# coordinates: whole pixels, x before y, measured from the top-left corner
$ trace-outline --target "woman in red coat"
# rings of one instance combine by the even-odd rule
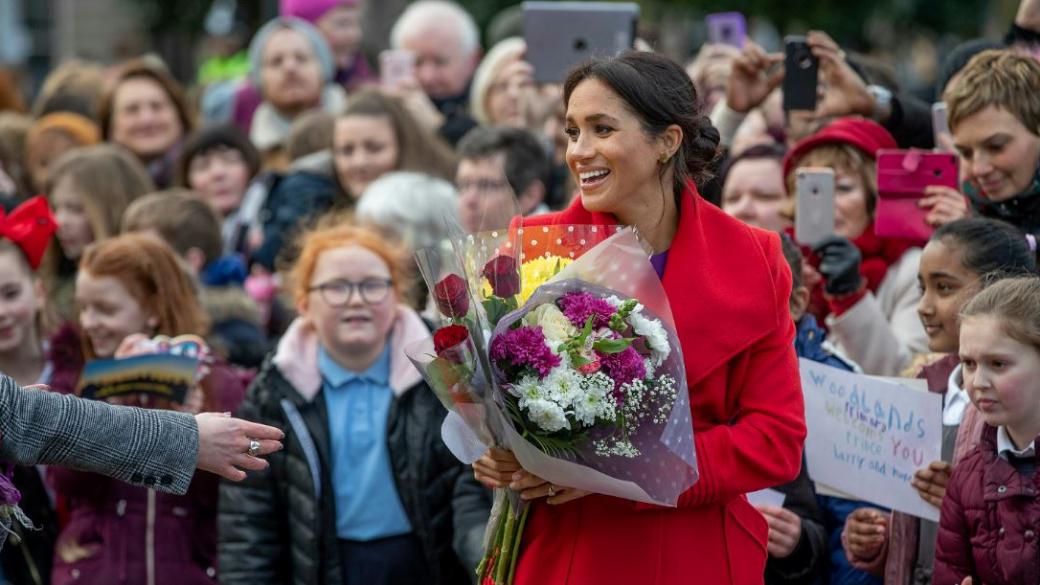
[[[652,259],[671,303],[684,356],[694,426],[700,479],[669,509],[556,486],[522,470],[508,451],[492,450],[474,464],[476,477],[490,487],[512,487],[534,502],[522,543],[515,580],[516,584],[762,584],[767,552],[767,521],[747,501],[743,494],[792,481],[798,475],[805,432],[803,402],[793,344],[795,329],[787,308],[792,278],[782,255],[778,236],[734,221],[699,196],[693,180],[702,178],[717,149],[718,133],[698,110],[695,88],[680,67],[666,58],[649,53],[629,53],[617,58],[593,61],[572,72],[565,84],[567,162],[580,188],[580,198],[561,213],[524,220],[524,227],[557,224],[621,224],[634,226],[655,251]]]

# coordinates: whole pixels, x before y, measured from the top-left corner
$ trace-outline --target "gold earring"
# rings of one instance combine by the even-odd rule
[[[665,163],[666,165],[670,158],[670,155],[667,153],[662,153],[659,159],[660,164],[664,165]]]

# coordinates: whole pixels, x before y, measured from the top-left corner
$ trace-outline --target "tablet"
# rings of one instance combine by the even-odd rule
[[[527,46],[527,60],[534,66],[536,83],[561,83],[573,67],[591,58],[614,56],[633,47],[639,14],[639,6],[634,3],[590,2],[537,2],[523,2],[524,35]]]

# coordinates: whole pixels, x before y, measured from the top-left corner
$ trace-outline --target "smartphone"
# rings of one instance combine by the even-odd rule
[[[942,152],[955,152],[953,145],[953,138],[948,123],[947,105],[943,102],[937,102],[931,105],[935,150]]]
[[[834,233],[835,225],[834,195],[835,187],[835,174],[833,169],[820,167],[804,167],[796,170],[796,197],[795,238],[800,244],[812,246]]]
[[[783,107],[785,111],[798,110],[816,110],[819,64],[818,59],[814,56],[804,36],[786,36],[785,41],[785,72],[782,85]]]
[[[875,234],[882,236],[927,240],[935,230],[924,221],[929,210],[918,205],[920,199],[925,196],[925,188],[932,185],[939,185],[957,189],[959,177],[959,160],[957,155],[945,152],[932,152],[914,149],[908,150],[882,149],[877,152],[877,173],[878,199],[875,222]]]
[[[380,65],[381,84],[385,87],[393,87],[402,81],[414,78],[416,58],[413,52],[402,50],[385,50],[380,53],[379,61]]]
[[[705,18],[709,42],[713,44],[721,44],[730,45],[738,48],[742,48],[746,39],[746,19],[740,12],[725,12],[709,14]]]

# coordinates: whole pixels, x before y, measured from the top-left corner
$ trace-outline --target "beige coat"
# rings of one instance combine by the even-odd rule
[[[909,366],[914,355],[928,352],[927,337],[917,312],[920,295],[917,279],[921,248],[911,248],[895,263],[890,266],[876,293],[870,292],[841,316],[829,315],[826,320],[830,333],[830,338],[844,354],[861,366],[867,375],[898,376]]]

